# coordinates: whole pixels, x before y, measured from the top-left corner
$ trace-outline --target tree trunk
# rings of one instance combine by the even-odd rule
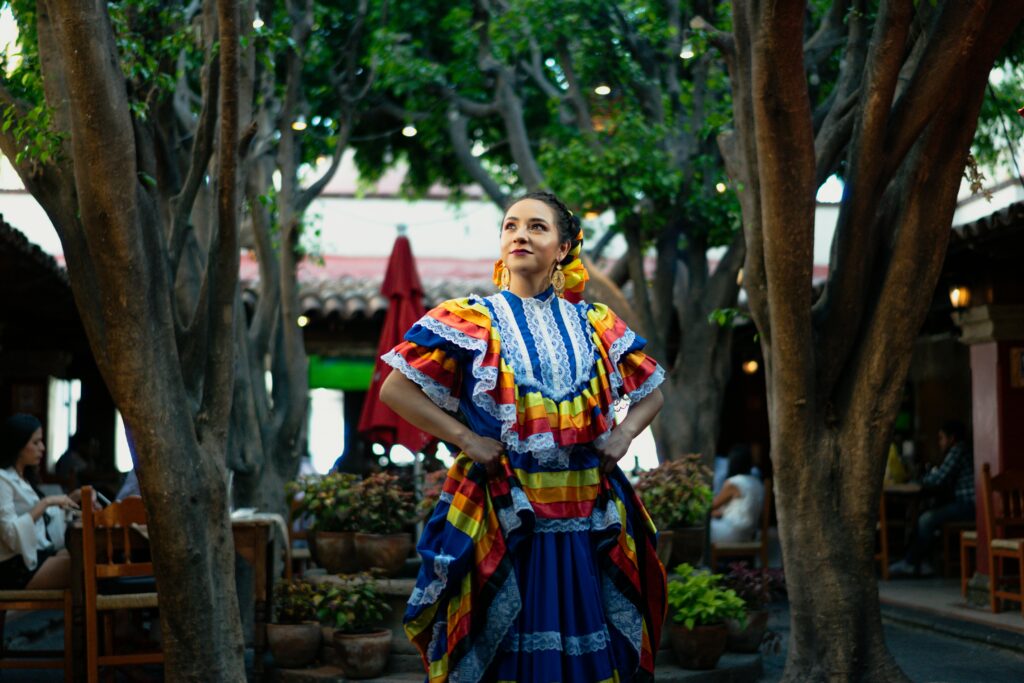
[[[211,452],[181,438],[180,443],[168,443],[166,434],[148,430],[133,430],[141,461],[139,475],[146,505],[153,558],[158,568],[161,625],[168,680],[204,682],[215,681],[245,681],[244,644],[235,589],[234,544],[228,512],[226,479],[222,452]],[[186,462],[201,463],[197,469],[188,471]],[[144,417],[140,416],[128,422],[133,425]],[[137,412],[152,414],[149,409]],[[188,588],[174,591],[175,586]],[[162,483],[151,482],[159,477]]]
[[[870,477],[842,471],[842,462],[866,460],[879,445],[865,443],[854,434],[820,427],[805,443],[776,444],[773,455],[776,460],[776,489],[787,494],[775,497],[791,613],[791,630],[784,681],[804,683],[810,681],[907,681],[885,646],[879,609],[874,550],[881,472],[873,472]],[[837,490],[833,482],[843,476],[843,487]]]

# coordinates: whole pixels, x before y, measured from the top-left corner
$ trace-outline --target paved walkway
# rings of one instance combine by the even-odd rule
[[[887,641],[898,662],[911,679],[918,683],[1021,683],[1024,679],[1024,652],[988,646],[977,639],[967,639],[909,625],[902,617],[899,624],[890,620],[897,615],[887,611],[889,617],[885,626]],[[5,639],[18,647],[31,647],[57,649],[63,646],[60,614],[34,612],[10,616]],[[12,671],[0,671],[0,683],[57,683],[64,680],[60,671]],[[785,662],[785,650],[778,654],[766,654],[763,659],[764,681],[770,683],[780,681]],[[784,647],[789,634],[788,611],[784,607],[773,615],[771,627],[782,635]],[[410,683],[418,677],[410,676]]]

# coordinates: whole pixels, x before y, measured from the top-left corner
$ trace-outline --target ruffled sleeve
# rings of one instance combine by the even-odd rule
[[[647,396],[664,381],[664,370],[654,359],[643,352],[647,341],[628,327],[625,322],[604,304],[596,303],[590,305],[587,316],[594,333],[595,344],[602,364],[607,374],[613,401],[617,401],[623,398],[638,401]]]
[[[412,326],[401,343],[382,357],[386,363],[420,386],[428,397],[441,408],[453,412],[457,411],[463,390],[463,372],[472,351],[487,344],[488,319],[486,328],[481,325],[487,314],[468,299],[455,299],[444,302],[431,310]]]

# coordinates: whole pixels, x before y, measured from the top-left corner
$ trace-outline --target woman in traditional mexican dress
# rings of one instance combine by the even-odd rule
[[[404,618],[406,634],[423,655],[429,682],[474,683],[478,682],[581,683],[651,681],[665,608],[665,572],[655,555],[656,529],[617,463],[661,408],[663,370],[641,350],[646,344],[604,305],[578,301],[587,276],[579,258],[582,236],[578,221],[559,199],[548,193],[530,193],[509,207],[501,228],[501,258],[494,271],[500,293],[446,301],[426,314],[384,358],[394,369],[382,386],[380,398],[409,422],[460,449],[417,548],[424,562]],[[630,401],[627,417],[616,425],[614,406],[625,398]]]

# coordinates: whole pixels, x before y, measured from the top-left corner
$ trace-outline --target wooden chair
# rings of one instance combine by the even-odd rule
[[[130,497],[115,503],[100,511],[92,510],[93,492],[89,486],[82,488],[84,590],[85,602],[87,675],[89,683],[96,683],[100,666],[123,666],[158,663],[163,663],[163,652],[114,654],[112,612],[121,610],[155,608],[159,605],[156,592],[113,593],[100,591],[110,586],[100,583],[112,580],[153,576],[152,561],[139,561],[133,555],[133,534],[139,533],[132,527],[146,525],[146,517],[141,497]],[[99,655],[98,615],[101,611],[104,616],[104,653]],[[142,543],[135,541],[136,551]]]
[[[724,543],[711,543],[711,568],[718,568],[719,561],[724,558],[750,558],[752,562],[759,557],[761,568],[768,568],[768,551],[769,531],[773,501],[772,479],[764,479],[764,495],[760,523],[760,531],[758,539],[752,541]]]
[[[890,579],[889,568],[890,564],[888,530],[889,525],[887,517],[885,495],[884,490],[880,497],[879,507],[878,536],[878,550],[875,555],[874,560],[880,562],[880,572],[882,580],[888,581]]]
[[[977,530],[965,530],[960,533],[960,566],[961,592],[963,597],[967,598],[967,587],[975,567],[977,554]],[[970,561],[973,554],[975,562]]]
[[[72,643],[72,606],[71,591],[67,589],[43,590],[23,589],[21,590],[0,590],[0,670],[9,669],[63,669],[65,683],[69,683],[73,680]],[[63,611],[64,621],[64,652],[57,651],[35,650],[16,651],[5,649],[3,641],[3,628],[8,610],[33,611],[40,610],[54,610]]]
[[[990,576],[990,604],[992,612],[998,612],[1002,600],[1017,601],[1024,616],[1024,517],[1024,471],[1007,471],[992,477],[990,465],[985,463],[982,469],[982,491],[985,527],[987,532]],[[1017,560],[1018,566],[1018,587],[1016,591],[1001,585],[1003,571],[1002,562],[1007,559]]]
[[[963,532],[975,532],[976,525],[974,521],[951,521],[943,524],[941,532],[943,540],[943,577],[956,577],[956,570],[959,570],[962,577],[963,552],[961,543],[958,554],[957,542],[961,540]]]
[[[310,539],[308,533],[305,529],[296,529],[296,523],[298,519],[296,515],[300,500],[294,498],[290,500],[288,524],[288,548],[290,552],[290,559],[286,562],[285,573],[285,578],[290,581],[293,577],[294,569],[298,569],[297,575],[301,576],[312,562],[312,557],[309,545]],[[306,546],[294,547],[297,541],[304,542]]]

